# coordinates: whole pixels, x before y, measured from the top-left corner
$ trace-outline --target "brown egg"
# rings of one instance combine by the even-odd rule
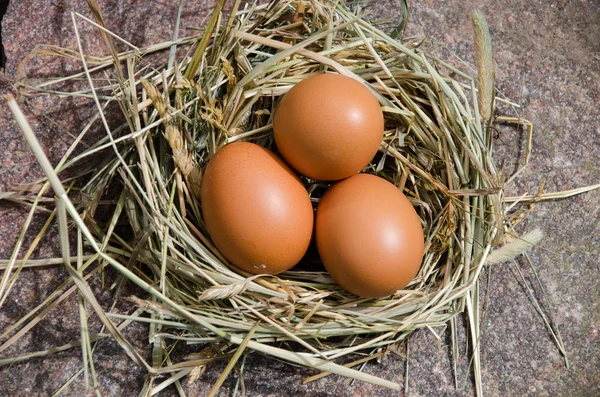
[[[201,193],[202,213],[206,227],[216,247],[231,263],[248,272],[256,274],[261,273],[276,274],[291,268],[302,258],[310,243],[313,226],[314,215],[309,196],[298,177],[294,173],[282,160],[269,150],[252,143],[242,142],[227,145],[218,151],[210,161],[202,180]]]
[[[382,111],[374,94],[366,87],[352,78],[336,74],[327,73],[312,76],[295,85],[280,101],[274,117],[274,136],[278,149],[285,160],[300,173],[310,178],[320,180],[340,180],[359,172],[371,161],[378,149],[383,136],[384,122]]]
[[[363,297],[384,297],[404,288],[416,275],[420,267],[424,251],[424,235],[418,215],[408,199],[396,186],[377,176],[366,174],[358,174],[336,184],[327,191],[318,205],[316,217],[316,235],[318,251],[323,262],[330,275],[346,290]]]

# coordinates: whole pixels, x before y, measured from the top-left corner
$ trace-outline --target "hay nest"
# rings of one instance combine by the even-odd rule
[[[477,317],[477,281],[491,248],[500,241],[504,225],[501,182],[492,157],[493,131],[488,127],[492,116],[493,80],[489,86],[490,74],[480,73],[479,91],[471,77],[426,51],[417,39],[401,39],[402,26],[391,37],[361,17],[361,12],[332,1],[295,2],[287,0],[237,9],[237,2],[229,17],[220,22],[221,1],[204,34],[114,56],[102,65],[120,63],[108,89],[115,89],[109,99],[119,103],[128,122],[65,165],[71,168],[81,160],[103,155],[77,199],[82,203],[76,211],[67,203],[66,209],[104,263],[110,263],[126,277],[150,293],[149,299],[133,298],[138,305],[153,315],[148,320],[136,315],[135,320],[151,322],[154,370],[123,340],[116,338],[132,356],[155,374],[173,371],[164,361],[173,340],[210,344],[212,351],[188,361],[190,368],[247,348],[292,362],[398,389],[397,384],[334,363],[335,359],[363,350],[375,358],[419,328],[443,326],[467,309]],[[212,244],[203,224],[197,192],[204,167],[218,148],[235,141],[251,141],[274,150],[272,131],[273,113],[281,96],[302,79],[324,71],[347,75],[367,86],[376,94],[385,115],[385,132],[379,153],[363,172],[377,174],[398,186],[412,201],[424,225],[426,252],[418,276],[404,289],[382,299],[362,299],[341,289],[324,270],[305,263],[276,276],[246,274],[227,263]],[[161,68],[136,70],[136,58],[177,45],[180,55]],[[108,221],[96,215],[98,206],[108,195],[115,205]],[[304,180],[315,204],[324,183]],[[483,60],[491,59],[489,44],[483,41]],[[199,43],[192,57],[192,44]],[[103,33],[108,43],[115,39]],[[89,91],[98,100],[96,90]]]

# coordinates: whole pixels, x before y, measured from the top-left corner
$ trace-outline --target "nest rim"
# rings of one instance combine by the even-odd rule
[[[465,297],[473,287],[501,230],[501,185],[491,157],[492,140],[477,109],[477,92],[473,79],[412,43],[406,44],[393,39],[343,7],[333,8],[329,2],[315,3],[328,18],[320,23],[334,21],[337,26],[300,37],[278,25],[276,30],[284,40],[298,40],[299,44],[278,45],[275,53],[264,52],[274,40],[260,34],[266,30],[265,25],[254,25],[249,32],[244,30],[258,20],[277,20],[276,16],[297,16],[288,0],[273,8],[253,8],[258,18],[252,21],[248,9],[233,19],[228,33],[213,38],[214,44],[207,47],[195,79],[190,82],[182,77],[193,62],[184,62],[169,73],[174,85],[197,95],[191,99],[181,94],[186,104],[201,102],[198,119],[193,121],[194,130],[169,138],[168,127],[159,127],[153,132],[160,145],[170,146],[173,157],[179,152],[195,165],[207,163],[210,156],[222,145],[241,140],[252,141],[266,147],[274,145],[268,129],[275,101],[271,98],[279,97],[296,82],[326,67],[366,83],[380,100],[388,126],[401,122],[406,134],[387,128],[380,150],[381,164],[370,164],[367,170],[398,185],[400,180],[425,224],[426,247],[425,262],[415,279],[404,289],[389,297],[376,299],[355,297],[331,283],[326,274],[290,270],[275,276],[255,276],[236,270],[219,255],[202,225],[198,203],[194,201],[193,177],[190,170],[178,186],[197,221],[164,222],[171,228],[181,227],[176,237],[194,250],[204,263],[198,270],[192,260],[166,258],[163,275],[195,281],[173,296],[192,311],[207,312],[209,320],[225,317],[236,318],[224,326],[228,333],[246,332],[254,322],[261,321],[253,336],[258,342],[293,340],[328,357],[335,357],[358,350],[354,339],[344,347],[338,340],[328,347],[327,338],[363,335],[360,347],[374,348],[399,341],[418,328],[442,325],[465,309]],[[161,117],[159,81],[164,77],[155,74],[144,87],[159,118],[181,130],[184,122],[164,109]],[[169,180],[177,168],[184,169],[175,158],[175,165],[163,168],[162,180]],[[464,164],[473,186],[461,187],[460,164]],[[198,139],[195,122],[203,123],[213,133]],[[240,58],[239,48],[244,39],[248,50],[257,59]],[[202,90],[208,80],[222,96],[212,97]],[[256,119],[252,128],[239,126],[248,114]],[[131,199],[141,215],[146,203]],[[273,83],[280,70],[292,70]],[[432,158],[419,159],[419,153],[429,153]],[[390,175],[391,163],[401,171]],[[216,51],[217,45],[230,51],[226,54]],[[205,144],[190,146],[189,138]],[[344,51],[350,54],[345,58],[334,58]],[[363,67],[356,68],[356,59],[363,60]],[[333,32],[333,37],[328,51],[327,40]],[[445,104],[433,102],[437,95]],[[263,73],[268,63],[273,70]],[[409,112],[414,119],[407,122]],[[172,197],[170,211],[175,208]]]

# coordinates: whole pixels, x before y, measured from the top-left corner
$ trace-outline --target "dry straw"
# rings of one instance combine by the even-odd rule
[[[139,49],[105,29],[100,11],[94,0],[88,0],[96,22],[73,13],[78,51],[49,48],[42,52],[80,58],[84,68],[82,73],[20,88],[52,93],[51,85],[86,78],[90,88],[70,94],[94,98],[99,112],[77,138],[58,166],[52,168],[14,99],[8,103],[48,178],[35,185],[36,198],[14,191],[1,197],[31,206],[31,214],[40,208],[50,184],[57,196],[48,223],[58,216],[62,247],[62,260],[28,261],[29,252],[19,261],[22,236],[11,259],[0,264],[5,269],[0,287],[0,299],[4,301],[22,267],[64,264],[72,278],[20,322],[4,330],[0,338],[13,336],[0,347],[0,352],[13,344],[55,306],[78,289],[82,338],[57,350],[81,346],[85,376],[97,385],[92,356],[95,345],[108,336],[115,338],[132,359],[149,371],[143,393],[148,396],[174,384],[183,393],[180,380],[189,375],[193,381],[213,360],[232,360],[211,391],[214,395],[232,368],[241,373],[246,351],[257,351],[283,360],[324,371],[307,382],[333,373],[399,390],[401,385],[351,368],[390,352],[400,352],[400,346],[415,329],[427,328],[438,337],[450,323],[455,370],[458,353],[455,316],[466,311],[473,348],[472,361],[478,393],[482,393],[479,358],[480,324],[479,280],[491,250],[512,227],[503,204],[503,181],[494,165],[491,128],[494,98],[491,38],[481,14],[473,14],[479,71],[479,93],[474,79],[420,47],[419,41],[389,36],[364,19],[360,8],[350,9],[338,1],[274,1],[268,4],[239,6],[238,0],[227,18],[216,12],[202,34]],[[203,169],[218,148],[237,140],[248,140],[272,148],[272,114],[280,97],[303,78],[326,71],[344,74],[367,86],[377,97],[385,114],[386,128],[379,154],[364,172],[375,173],[397,185],[412,201],[422,220],[426,238],[426,253],[418,276],[405,289],[383,299],[360,299],[337,286],[326,272],[296,268],[274,277],[267,275],[250,276],[229,265],[212,244],[202,222],[197,193]],[[139,309],[128,316],[102,310],[87,282],[108,264],[123,274],[116,286],[115,303],[127,279],[149,294],[131,299]],[[111,57],[91,59],[83,54],[77,30],[82,22],[96,25],[109,45]],[[134,321],[149,323],[149,340],[153,343],[152,362],[146,362],[120,332]],[[169,352],[175,343],[210,344],[207,349],[172,364]],[[94,121],[101,120],[107,135],[75,156],[75,150]],[[103,112],[109,102],[117,102],[125,114],[126,124],[111,130]],[[520,253],[539,241],[538,234],[531,243],[513,244],[490,259],[499,263]],[[105,325],[99,334],[88,335],[86,309],[91,309]],[[136,67],[145,56],[157,52],[166,53],[163,67]],[[74,227],[77,249],[69,247],[67,213]],[[314,202],[318,202],[318,182],[306,181]],[[46,351],[0,361],[0,365],[52,352]],[[562,342],[550,315],[546,323],[561,347]],[[98,206],[111,208],[112,215],[102,218],[95,216]],[[545,198],[541,195],[510,198],[518,202]],[[131,50],[117,54],[114,38]],[[168,50],[179,49],[179,56],[167,63]],[[359,352],[369,354],[358,360],[347,355]],[[502,121],[528,124],[525,120],[506,118]],[[243,377],[238,377],[237,387],[243,389]],[[157,375],[169,375],[157,385]],[[393,34],[402,34],[404,23]]]

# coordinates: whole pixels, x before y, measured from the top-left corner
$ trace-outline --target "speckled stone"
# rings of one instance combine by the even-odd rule
[[[508,0],[501,2],[490,0],[414,0],[408,34],[431,37],[440,55],[460,65],[456,55],[472,66],[474,59],[469,11],[479,7],[487,16],[495,46],[498,90],[523,105],[521,115],[535,123],[531,164],[508,189],[507,195],[534,192],[543,180],[548,191],[570,189],[600,182],[600,30],[600,3],[595,0]],[[541,228],[546,236],[540,249],[533,250],[530,256],[544,285],[572,366],[569,371],[529,298],[513,266],[494,266],[488,292],[489,303],[484,316],[481,354],[485,395],[493,396],[600,396],[600,190],[570,199],[535,205],[519,231]],[[13,0],[3,21],[2,35],[7,57],[6,75],[0,77],[0,93],[11,91],[10,81],[26,77],[29,83],[77,70],[77,62],[37,57],[22,61],[31,50],[44,44],[75,46],[70,14],[73,10],[89,16],[84,0]],[[459,389],[455,389],[448,330],[442,333],[439,343],[431,332],[419,331],[410,338],[409,396],[473,396],[463,321],[459,321],[460,356],[456,373]],[[302,387],[301,381],[315,371],[292,366],[253,353],[246,362],[245,381],[249,396],[397,396],[397,392],[332,376]],[[178,1],[156,0],[145,2],[108,0],[99,2],[111,30],[138,46],[164,41],[171,37]],[[81,368],[80,350],[75,349],[0,368],[0,396],[43,396],[52,394]],[[95,110],[87,99],[65,100],[26,97],[24,109],[51,160],[57,162],[70,144],[63,131],[77,133]],[[65,344],[78,336],[78,316],[75,295],[68,297],[17,344],[0,352],[0,359]],[[24,142],[4,102],[0,106],[0,192],[18,182],[34,180],[42,175]],[[43,300],[67,278],[61,267],[22,272],[0,314],[0,333]],[[102,395],[136,396],[144,382],[144,371],[131,362],[115,342],[105,342],[94,353]],[[498,162],[507,175],[513,172],[523,160],[525,144],[523,131],[499,127],[496,148]],[[28,212],[14,205],[0,201],[0,259],[8,258]],[[365,371],[403,384],[404,359],[391,354],[365,367]],[[182,29],[201,25],[215,2],[185,1]],[[194,384],[184,386],[191,396],[205,395],[226,364],[217,362]],[[78,24],[87,53],[101,56],[107,53],[100,36],[88,25]],[[398,0],[371,2],[372,18],[399,21]],[[125,333],[142,355],[149,360],[150,350],[144,325],[128,327]],[[33,256],[37,257],[58,256],[56,233],[53,229]],[[66,396],[93,396],[80,376],[62,394]],[[108,308],[110,295],[96,283],[92,284],[99,300]],[[28,242],[38,232],[46,218],[44,214],[35,217]],[[235,374],[224,383],[222,395],[230,395],[235,383]],[[533,277],[526,262],[517,262],[529,280]],[[106,286],[115,281],[116,274],[107,269]],[[115,310],[125,313],[130,307],[123,301]],[[96,333],[101,325],[92,320],[91,328]],[[176,395],[175,389],[167,389],[161,395]]]

